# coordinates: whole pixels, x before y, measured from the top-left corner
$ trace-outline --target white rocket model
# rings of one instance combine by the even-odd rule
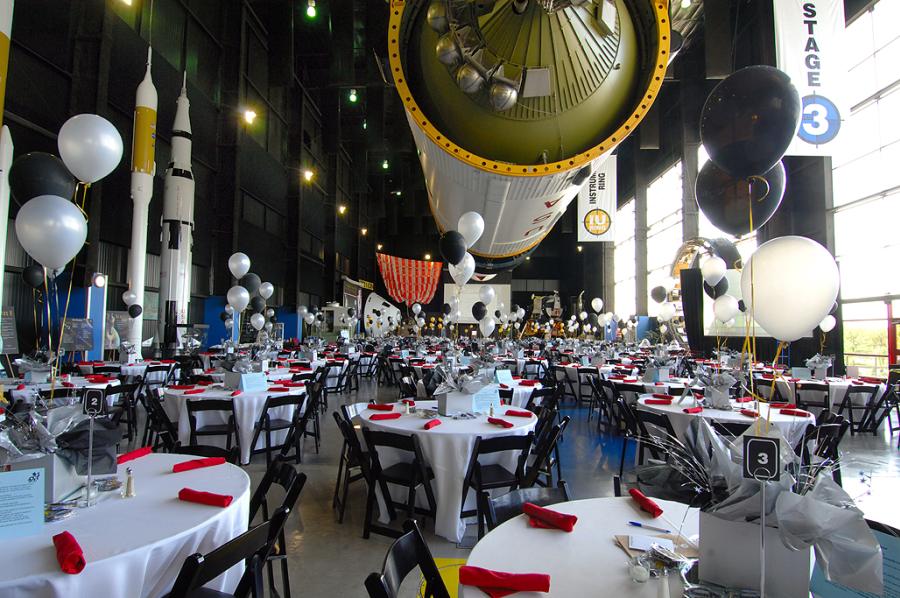
[[[128,278],[130,289],[136,296],[136,304],[144,308],[144,297],[149,207],[153,190],[153,179],[155,172],[155,150],[158,95],[151,76],[151,63],[152,49],[148,48],[147,68],[145,76],[137,88],[132,145],[131,195],[133,203],[133,210],[131,248],[128,265]],[[143,314],[130,320],[131,325],[127,339],[139,353],[142,341]]]
[[[8,128],[4,125],[0,134],[0,239],[4,240],[0,245],[0,272],[4,271],[9,208],[10,189],[8,179],[13,157],[13,142]],[[0,0],[0,119],[2,116],[4,107],[7,78],[11,31],[14,4],[13,0]],[[0,283],[0,305],[3,304],[3,287]]]
[[[191,166],[192,141],[189,114],[189,101],[186,94],[186,73],[182,89],[178,99],[171,145],[171,160],[165,174],[164,200],[162,222],[162,244],[160,270],[160,313],[158,337],[166,349],[174,349],[178,342],[177,325],[186,323],[191,288],[192,234],[194,223],[194,183]]]

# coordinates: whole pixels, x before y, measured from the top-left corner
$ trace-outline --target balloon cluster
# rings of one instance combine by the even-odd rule
[[[439,246],[442,257],[448,262],[450,275],[459,287],[464,286],[475,273],[475,264],[474,257],[468,251],[480,238],[484,230],[484,222],[482,216],[475,212],[466,212],[458,219],[457,230],[448,230],[441,237]]]
[[[238,283],[230,288],[226,295],[227,303],[223,312],[220,316],[227,330],[232,330],[234,326],[234,316],[235,312],[239,315],[249,307],[252,313],[249,320],[252,328],[257,331],[271,332],[277,320],[275,309],[267,306],[267,301],[273,296],[275,289],[274,285],[268,282],[263,282],[257,274],[250,272],[251,262],[249,257],[245,253],[237,252],[229,256],[228,263],[229,270]]]
[[[700,124],[701,140],[710,158],[698,174],[695,191],[699,208],[714,226],[732,235],[743,235],[762,226],[774,215],[784,196],[786,180],[784,168],[780,161],[793,139],[800,124],[801,100],[797,91],[786,74],[774,67],[755,65],[737,71],[718,84],[707,99],[702,110]]]

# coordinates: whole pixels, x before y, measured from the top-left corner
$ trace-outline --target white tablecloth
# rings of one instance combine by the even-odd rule
[[[375,430],[417,435],[429,466],[433,469],[435,477],[431,482],[437,504],[437,514],[434,533],[458,543],[464,535],[465,525],[460,517],[463,481],[477,436],[485,437],[511,435],[525,435],[534,429],[537,418],[506,417],[515,427],[506,429],[487,423],[487,416],[480,416],[474,420],[454,420],[450,418],[441,418],[442,424],[430,430],[424,430],[423,426],[427,420],[417,415],[405,415],[399,419],[376,421],[368,420],[371,415],[385,412],[366,409],[364,404],[357,405],[363,425]],[[479,461],[484,464],[500,464],[514,472],[517,456],[510,452],[483,456]],[[387,467],[408,456],[381,449],[378,454],[383,467]],[[431,408],[436,410],[436,401],[416,401],[417,409]],[[469,493],[466,505],[473,509],[476,498],[474,490]],[[496,415],[500,417],[510,408],[502,407]],[[386,514],[382,509],[382,521]]]
[[[512,387],[513,393],[511,401],[512,406],[520,409],[525,407],[529,400],[533,391],[544,387],[540,383],[530,386],[524,386],[518,383],[518,380]]]
[[[647,405],[645,402],[648,397],[642,397],[638,402],[638,408],[652,412],[660,413],[667,415],[674,431],[679,439],[683,439],[692,417],[700,417],[725,423],[752,424],[757,420],[739,413],[741,408],[754,409],[755,402],[737,403],[731,401],[735,411],[716,410],[705,408],[700,414],[690,414],[684,413],[683,409],[694,406],[694,402],[686,398],[680,405],[676,399],[669,405]],[[805,417],[781,414],[779,409],[770,409],[768,404],[760,403],[760,411],[762,418],[768,418],[771,410],[771,417],[770,424],[776,426],[793,447],[801,438],[809,424],[815,424],[815,418],[811,415]]]
[[[291,387],[288,392],[269,393],[265,392],[245,392],[235,397],[231,397],[232,391],[217,385],[207,386],[203,394],[184,394],[185,390],[174,390],[169,387],[165,388],[163,406],[171,421],[177,421],[179,441],[184,445],[190,444],[190,425],[187,413],[187,400],[220,399],[233,400],[241,454],[241,462],[245,464],[250,462],[254,428],[261,414],[268,396],[300,395],[305,393],[304,387]],[[209,425],[227,423],[227,415],[220,412],[202,412],[196,414],[198,427]],[[287,406],[271,410],[271,417],[281,419],[290,419],[293,413],[293,407]],[[198,439],[199,443],[225,447],[225,437],[208,436]],[[272,443],[277,444],[282,443],[286,435],[286,430],[272,434]],[[263,448],[265,440],[262,434],[255,448]]]
[[[267,380],[275,382],[286,380],[290,381],[294,375],[288,367],[277,367],[275,368],[270,368],[266,373]],[[202,370],[194,372],[202,376],[206,376],[216,382],[224,382],[225,375],[225,371],[216,371],[210,372]]]
[[[49,391],[52,385],[50,383],[34,384],[26,384],[25,388],[20,391],[17,387],[25,382],[21,380],[9,380],[7,384],[6,380],[2,385],[4,393],[8,393],[13,399],[17,400],[21,399],[28,400],[39,391]],[[88,383],[85,378],[73,376],[68,379],[68,382],[74,386],[68,387],[64,386],[61,381],[57,381],[54,387],[57,393],[68,390],[71,388],[79,389],[84,388],[93,388],[106,389],[108,385],[115,387],[120,385],[119,380],[112,380],[107,383]],[[111,405],[116,399],[116,394],[110,394],[107,398]]]
[[[326,386],[328,389],[332,389],[336,387],[339,375],[349,366],[349,360],[345,360],[340,362],[335,362],[331,364],[328,370],[326,381]],[[313,370],[317,370],[320,367],[329,365],[326,360],[321,359],[311,362],[311,366]]]
[[[828,403],[832,411],[837,412],[848,388],[856,385],[849,379],[829,378],[825,381],[813,380],[803,380],[799,382],[818,383],[828,382]],[[783,399],[787,401],[794,401],[796,397],[795,391],[797,383],[796,379],[780,377],[776,381],[776,386]],[[771,391],[772,380],[763,380],[763,384],[759,386],[759,392],[764,396],[768,397]],[[856,395],[851,398],[854,405],[864,405],[864,396]],[[886,391],[886,384],[880,384],[876,397],[876,401]],[[812,392],[804,392],[809,399],[819,401]]]
[[[171,364],[164,364],[160,362],[155,362],[147,361],[124,364],[117,362],[107,361],[102,364],[108,366],[119,366],[119,371],[121,375],[132,377],[143,377],[149,365],[159,366],[160,365],[173,365]],[[148,381],[157,382],[164,382],[167,376],[167,372],[155,372],[149,377]],[[94,365],[83,365],[79,364],[78,367],[82,374],[93,374]],[[176,377],[179,369],[176,366]]]
[[[206,553],[248,530],[250,479],[240,468],[228,464],[176,474],[171,473],[173,464],[196,457],[174,454],[152,454],[119,466],[119,479],[125,482],[125,467],[133,467],[137,497],[125,500],[117,493],[104,494],[97,505],[88,509],[80,509],[67,520],[45,525],[40,534],[3,542],[9,551],[8,564],[0,569],[0,596],[7,598],[72,598],[79,597],[130,598],[141,597],[156,598],[169,591],[186,557],[195,553]],[[87,563],[86,568],[78,575],[62,573],[56,559],[51,536],[68,530],[82,546]],[[234,501],[227,509],[179,501],[177,493],[184,487],[234,496]],[[212,588],[232,593],[243,571],[239,565],[210,584]]]
[[[475,545],[466,564],[495,570],[519,573],[545,573],[550,575],[550,593],[516,593],[516,598],[565,598],[594,596],[656,598],[659,582],[654,579],[642,584],[632,581],[627,565],[627,555],[614,543],[613,536],[635,534],[636,529],[626,523],[632,519],[674,529],[684,520],[682,535],[689,537],[699,533],[699,510],[689,509],[684,505],[667,501],[656,501],[664,510],[663,518],[654,519],[638,509],[631,498],[598,498],[563,503],[550,507],[558,511],[575,515],[579,518],[571,533],[529,527],[524,515],[516,516],[490,532]],[[460,586],[460,598],[483,598],[486,594],[474,587]],[[672,597],[681,595],[677,582],[672,579],[670,588]]]

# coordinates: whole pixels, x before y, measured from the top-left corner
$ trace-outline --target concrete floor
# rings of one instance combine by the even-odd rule
[[[316,455],[312,440],[307,440],[304,461],[298,468],[309,476],[297,508],[287,522],[289,566],[293,596],[314,597],[365,597],[364,579],[370,572],[380,571],[386,550],[393,540],[373,534],[369,540],[362,539],[366,487],[362,481],[352,485],[344,522],[339,525],[331,504],[341,440],[330,413],[342,402],[391,401],[396,399],[396,389],[379,388],[369,381],[364,381],[359,393],[329,398],[329,413],[322,421],[323,432],[320,453]],[[869,517],[900,528],[900,514],[893,507],[891,499],[900,488],[900,462],[895,440],[886,432],[881,436],[847,437],[842,445],[844,457],[844,485]],[[587,409],[566,406],[563,414],[573,417],[562,444],[563,476],[575,498],[586,498],[612,495],[612,473],[618,470],[622,439],[606,434],[597,434],[596,420],[587,422]],[[425,527],[426,538],[435,557],[465,559],[470,552],[432,534],[433,523],[429,521]],[[265,470],[264,455],[257,455],[247,469],[255,486]],[[403,596],[415,596],[418,574],[414,574],[404,583]],[[626,469],[633,459],[632,450],[626,456]],[[470,526],[467,536],[475,532],[474,526]]]

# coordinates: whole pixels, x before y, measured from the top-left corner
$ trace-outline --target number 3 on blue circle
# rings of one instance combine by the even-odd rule
[[[803,98],[801,120],[798,135],[805,142],[817,145],[828,143],[836,137],[841,127],[841,121],[840,114],[835,104],[824,96],[818,95],[810,95]]]

